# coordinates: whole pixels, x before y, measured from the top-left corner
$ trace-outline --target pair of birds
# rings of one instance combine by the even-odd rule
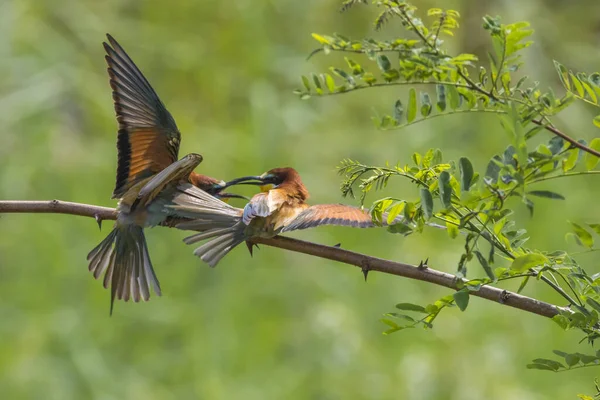
[[[89,268],[96,280],[103,275],[103,286],[111,289],[111,314],[115,299],[140,301],[149,299],[151,288],[160,296],[161,289],[150,259],[143,229],[161,224],[199,232],[183,240],[188,244],[210,239],[195,250],[194,254],[213,267],[230,251],[242,242],[246,242],[252,254],[252,237],[272,237],[282,232],[313,227],[326,224],[359,227],[374,227],[371,216],[360,208],[336,204],[309,206],[306,201],[310,195],[294,168],[275,168],[259,176],[247,176],[226,182],[193,172],[202,161],[202,155],[192,153],[178,160],[181,135],[173,118],[145,77],[115,39],[107,34],[108,42],[104,44],[118,127],[117,145],[118,161],[116,184],[112,198],[119,198],[117,220],[112,231],[88,256]],[[228,187],[240,184],[260,185],[261,189],[241,210],[226,203],[229,198],[244,198],[225,191]]]

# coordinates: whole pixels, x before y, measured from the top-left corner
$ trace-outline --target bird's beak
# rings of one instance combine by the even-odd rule
[[[231,186],[240,184],[253,185],[264,185],[265,175],[260,175],[262,176],[247,176],[238,178],[230,181],[225,184],[224,188],[230,187]]]
[[[227,186],[227,182],[223,181],[218,182],[220,183],[214,184],[212,188],[206,191],[210,194],[218,198],[223,201],[227,202],[230,198],[238,198],[248,200],[250,199],[248,197],[232,193],[222,192]]]
[[[247,201],[251,200],[249,198],[245,196],[232,193],[222,192],[215,194],[215,198],[216,197],[223,201],[228,202],[226,201],[232,198],[233,198],[243,199]]]

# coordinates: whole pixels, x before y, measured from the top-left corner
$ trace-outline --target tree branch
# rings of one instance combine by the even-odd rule
[[[427,282],[452,289],[459,290],[467,281],[451,274],[431,269],[426,266],[420,267],[370,256],[342,249],[286,237],[278,236],[272,238],[253,238],[253,243],[262,244],[360,267],[364,272],[375,271]],[[85,204],[53,200],[49,201],[0,201],[0,213],[57,213],[92,217],[98,221],[116,219],[117,214],[115,209]],[[470,292],[471,295],[483,298],[491,301],[550,318],[569,309],[560,307],[512,292],[489,286],[483,286],[477,291]]]
[[[555,135],[560,137],[569,143],[573,146],[581,150],[600,158],[600,152],[593,149],[579,142],[551,125],[546,124],[541,120],[533,119],[531,122],[539,126],[541,126],[545,129],[551,132]]]

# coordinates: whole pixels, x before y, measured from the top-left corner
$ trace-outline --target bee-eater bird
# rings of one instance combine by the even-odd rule
[[[306,202],[309,194],[296,170],[292,168],[275,168],[260,176],[250,176],[233,180],[228,184],[260,184],[262,192],[255,195],[243,209],[235,208],[188,185],[180,188],[180,193],[173,198],[173,205],[166,206],[192,220],[176,224],[178,229],[195,230],[201,232],[183,239],[188,245],[206,239],[211,239],[196,249],[194,253],[213,268],[229,251],[246,240],[250,250],[252,244],[248,241],[255,237],[272,237],[280,233],[294,230],[305,229],[322,225],[337,225],[363,228],[376,226],[368,212],[358,208],[340,204],[325,204],[309,206]]]
[[[143,228],[158,225],[174,214],[164,206],[168,204],[177,186],[183,182],[188,182],[212,195],[226,199],[239,196],[221,192],[228,184],[192,171],[203,159],[199,154],[190,154],[177,162],[181,136],[173,118],[147,80],[121,46],[108,34],[108,43],[103,43],[106,53],[106,59],[118,125],[117,147],[118,151],[118,162],[115,187],[112,198],[119,198],[117,220],[111,233],[95,248],[88,255],[89,269],[97,280],[104,273],[103,287],[111,289],[111,315],[115,298],[127,301],[131,298],[136,302],[149,299],[151,286],[157,295],[161,294],[159,282],[153,269],[144,235]]]

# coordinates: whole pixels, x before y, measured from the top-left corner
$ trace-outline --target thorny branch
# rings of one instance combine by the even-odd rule
[[[425,265],[417,266],[374,257],[343,249],[280,236],[272,238],[254,238],[253,242],[343,263],[361,268],[365,276],[370,270],[427,282],[452,289],[459,290],[467,281],[459,278],[454,275],[432,269]],[[78,203],[50,200],[52,201],[0,201],[0,213],[57,213],[91,217],[96,219],[99,223],[103,220],[115,220],[117,215],[115,209]],[[560,307],[512,292],[489,286],[483,286],[477,291],[470,291],[471,295],[483,298],[491,301],[550,318],[568,309]]]

